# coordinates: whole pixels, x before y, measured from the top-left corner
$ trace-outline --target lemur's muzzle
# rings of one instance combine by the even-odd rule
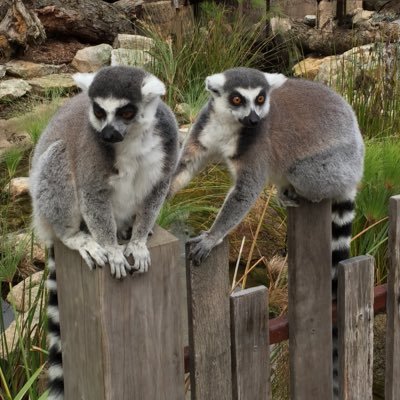
[[[253,110],[252,110],[249,115],[241,119],[240,118],[240,122],[245,126],[248,127],[256,127],[260,121],[260,118],[258,114]]]
[[[100,134],[102,140],[106,141],[104,142],[114,143],[122,141],[124,137],[121,133],[111,126],[107,124],[102,130]]]

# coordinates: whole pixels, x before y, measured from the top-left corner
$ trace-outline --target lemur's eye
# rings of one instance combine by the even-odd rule
[[[257,98],[257,104],[261,105],[262,104],[265,102],[265,96],[263,95],[259,95]]]
[[[237,106],[241,104],[242,104],[242,99],[238,96],[234,96],[233,98],[232,96],[231,103],[236,106]]]
[[[134,117],[135,113],[132,111],[124,111],[120,113],[120,116],[125,119],[128,120],[132,119]]]
[[[106,114],[104,110],[96,104],[94,104],[93,107],[93,112],[97,119],[102,119],[106,117]]]

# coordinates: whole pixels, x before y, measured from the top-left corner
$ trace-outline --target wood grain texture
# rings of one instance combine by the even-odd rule
[[[213,249],[208,258],[199,266],[195,266],[187,259],[187,277],[189,328],[191,395],[191,400],[231,400],[232,396],[231,361],[231,352],[229,297],[230,289],[229,280],[228,247],[227,241],[225,239],[222,244]],[[189,245],[185,254],[189,254]]]
[[[292,400],[332,399],[332,328],[331,317],[332,313],[331,300],[331,205],[329,201],[323,201],[319,203],[310,203],[303,200],[298,208],[288,208],[288,255],[289,277],[289,336],[290,358],[290,388]]]
[[[60,324],[62,333],[65,391],[65,400],[135,400],[152,399],[159,400],[184,399],[183,372],[183,348],[180,310],[179,269],[179,247],[177,239],[162,229],[157,228],[149,242],[152,264],[148,273],[119,281],[112,278],[108,268],[90,271],[77,252],[73,252],[59,243],[56,246],[57,283],[59,290]]]
[[[389,210],[389,248],[390,268],[387,287],[387,309],[386,354],[385,400],[396,400],[400,399],[400,307],[400,215],[400,196],[395,196],[390,199]]]
[[[338,302],[337,313],[339,364],[339,380],[340,400],[372,400],[373,358],[373,328],[374,314],[373,310],[374,292],[374,258],[370,256],[359,256],[339,263],[338,270]]]
[[[268,292],[266,286],[259,286],[257,287],[238,291],[232,294],[230,298],[231,308],[231,333],[232,355],[232,385],[233,389],[232,400],[269,400],[269,392],[270,369],[269,360],[268,303]]]

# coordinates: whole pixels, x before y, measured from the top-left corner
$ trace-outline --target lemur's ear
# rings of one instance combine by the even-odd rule
[[[75,73],[72,77],[75,82],[80,89],[84,90],[88,90],[93,81],[94,77],[95,77],[96,73]]]
[[[221,96],[223,86],[226,80],[225,76],[223,73],[219,73],[207,77],[205,81],[205,85],[207,90],[212,94],[217,96]]]
[[[271,88],[271,90],[276,89],[283,85],[287,79],[287,77],[282,74],[278,73],[266,73],[264,74],[267,81]]]
[[[165,86],[163,82],[153,75],[149,75],[144,79],[143,84],[141,90],[143,99],[146,102],[150,101],[159,96],[165,95],[166,91],[166,90]]]

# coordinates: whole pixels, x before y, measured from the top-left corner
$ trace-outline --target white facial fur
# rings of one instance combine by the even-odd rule
[[[247,100],[245,106],[241,106],[236,109],[232,109],[232,113],[237,119],[241,119],[249,115],[251,111],[255,111],[260,118],[264,118],[268,114],[270,106],[270,100],[268,94],[270,93],[266,93],[266,97],[265,102],[261,105],[256,104],[255,101],[263,88],[261,87],[251,89],[239,88],[235,89]]]
[[[112,125],[115,118],[115,113],[117,109],[124,106],[129,103],[129,99],[117,99],[112,97],[106,98],[97,97],[93,100],[106,112],[106,119],[99,120],[94,114],[92,107],[89,112],[89,118],[92,125],[99,133],[107,124]]]

